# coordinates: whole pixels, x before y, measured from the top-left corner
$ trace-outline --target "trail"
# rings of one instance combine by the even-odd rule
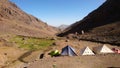
[[[29,63],[27,61],[23,60],[24,58],[29,56],[29,54],[30,56],[32,52],[35,52],[33,51],[35,50],[26,52],[17,59],[20,61],[25,63]]]

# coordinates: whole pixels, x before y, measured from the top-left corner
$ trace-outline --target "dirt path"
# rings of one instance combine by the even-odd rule
[[[24,58],[29,56],[29,54],[30,56],[33,51],[29,51],[27,52],[26,52],[19,57],[18,60],[24,63],[29,63],[27,61],[23,60]]]

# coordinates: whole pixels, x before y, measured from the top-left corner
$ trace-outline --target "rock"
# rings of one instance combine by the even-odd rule
[[[44,55],[44,53],[40,54],[40,55],[39,59],[43,59]]]

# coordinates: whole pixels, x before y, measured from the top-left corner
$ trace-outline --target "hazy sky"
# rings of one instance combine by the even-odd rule
[[[62,24],[66,24],[68,25],[72,24],[77,21],[81,20],[83,18],[88,14],[97,8],[103,3],[106,1],[104,0],[10,0],[13,2],[17,4],[19,8],[20,7],[23,11],[27,12],[27,13],[32,15],[49,24],[50,25],[54,26],[58,26]]]

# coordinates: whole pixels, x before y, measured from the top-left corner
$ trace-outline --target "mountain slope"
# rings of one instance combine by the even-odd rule
[[[81,34],[82,29],[85,33],[85,34],[80,36],[80,39],[91,40],[104,42],[115,43],[120,43],[120,35],[119,37],[120,31],[120,26],[119,28],[120,22],[120,0],[106,0],[106,2],[104,3],[98,8],[89,14],[82,20],[75,23],[69,27],[60,34],[57,36],[63,36],[67,35],[71,33],[73,33],[73,34],[77,32],[77,33]]]
[[[33,16],[26,13],[19,8],[13,3],[12,3],[8,0],[0,0],[0,33],[5,34],[7,33],[14,34],[27,36],[42,37],[51,36],[55,35],[56,31],[57,32],[56,28],[53,27],[48,25],[42,21],[38,19]]]

